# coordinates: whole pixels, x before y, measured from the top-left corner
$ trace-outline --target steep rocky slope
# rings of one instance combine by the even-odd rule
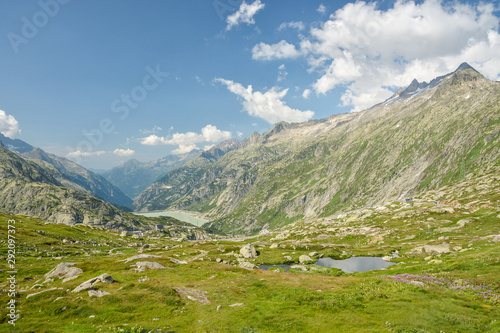
[[[279,123],[270,131],[261,135],[255,134],[246,140],[239,149],[233,150],[213,163],[190,163],[168,173],[139,196],[132,207],[141,211],[176,208],[202,211],[213,219],[211,227],[228,232],[253,233],[264,227],[277,227],[299,219],[330,215],[337,211],[372,205],[389,200],[401,200],[426,190],[434,189],[464,179],[470,172],[500,164],[500,84],[488,80],[465,64],[452,74],[439,78],[429,84],[414,84],[387,101],[363,112],[337,115],[321,120],[295,124]]]
[[[53,175],[62,185],[88,194],[102,199],[117,206],[129,206],[133,201],[117,187],[108,182],[101,176],[84,168],[76,163],[65,158],[48,153],[21,140],[8,138],[0,134],[0,139],[3,146],[11,150],[20,154],[24,157],[32,160],[43,167],[54,170]]]

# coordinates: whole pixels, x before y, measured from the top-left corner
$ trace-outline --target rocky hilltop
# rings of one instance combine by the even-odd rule
[[[0,138],[2,145],[10,150],[18,153],[24,157],[29,159],[45,168],[52,169],[54,177],[64,186],[77,190],[102,199],[110,203],[120,207],[129,206],[133,201],[117,187],[113,185],[101,176],[84,168],[76,163],[65,158],[48,153],[21,140],[8,138],[0,134]]]
[[[95,226],[118,230],[151,230],[155,224],[163,224],[171,237],[183,237],[193,239],[199,239],[208,237],[206,232],[186,223],[181,222],[171,218],[148,218],[121,211],[107,202],[71,188],[65,187],[60,174],[51,167],[45,166],[30,159],[26,159],[0,145],[0,211],[11,214],[26,215],[39,218],[49,222],[71,225],[83,224],[89,226]]]
[[[200,211],[212,218],[211,227],[221,231],[239,233],[254,233],[264,228],[273,228],[298,220],[330,215],[341,210],[350,210],[392,200],[404,200],[422,192],[460,181],[473,171],[499,165],[500,159],[500,85],[485,78],[467,64],[463,64],[454,72],[424,84],[416,82],[387,101],[362,112],[336,115],[325,119],[293,124],[279,123],[262,135],[255,133],[238,148],[229,152],[216,161],[203,161],[198,158],[180,168],[171,171],[144,191],[133,203],[135,210],[186,209]]]

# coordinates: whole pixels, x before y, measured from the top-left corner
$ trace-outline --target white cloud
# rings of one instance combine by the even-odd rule
[[[200,86],[205,86],[205,84],[203,80],[198,76],[195,76],[195,78],[198,84],[202,85]]]
[[[303,37],[298,47],[285,41],[272,45],[261,43],[255,46],[253,58],[257,60],[267,60],[293,58],[299,54],[308,55],[309,72],[319,72],[320,76],[312,86],[317,93],[324,94],[333,89],[343,87],[345,92],[341,100],[342,106],[351,106],[355,112],[369,107],[391,96],[392,92],[386,87],[399,87],[408,85],[414,77],[421,81],[428,81],[437,76],[451,72],[465,61],[492,80],[498,80],[500,76],[500,37],[499,30],[500,18],[494,15],[495,7],[490,3],[480,3],[473,5],[450,2],[444,3],[438,0],[427,0],[421,3],[399,0],[388,10],[379,10],[375,2],[357,2],[347,4],[329,16],[328,20],[316,28],[311,29],[309,36]],[[277,52],[283,48],[289,52]]]
[[[227,25],[225,30],[228,31],[242,23],[249,25],[255,24],[253,17],[256,13],[266,6],[260,0],[256,0],[253,4],[247,4],[244,0],[241,4],[238,10],[234,13],[230,15],[226,18]]]
[[[190,145],[194,143],[203,142],[203,137],[201,134],[192,132],[187,132],[185,133],[175,133],[169,138],[165,137],[161,137],[154,134],[142,139],[141,138],[141,143],[145,145]]]
[[[296,29],[299,31],[301,31],[305,29],[305,26],[303,22],[299,21],[295,21],[293,22],[284,22],[278,27],[278,31],[281,31],[289,28]]]
[[[305,89],[302,94],[302,96],[304,99],[308,99],[310,97],[311,91],[310,89]]]
[[[154,126],[151,130],[143,129],[141,129],[139,130],[141,134],[157,133],[158,132],[162,130],[162,128],[158,126]]]
[[[275,44],[270,45],[262,42],[254,46],[252,50],[252,58],[255,60],[265,60],[284,59],[295,58],[301,55],[301,52],[292,44],[290,44],[284,40],[283,40]]]
[[[202,142],[215,143],[229,139],[232,137],[231,132],[219,130],[216,126],[209,124],[201,129],[201,133],[190,132],[182,133],[175,133],[169,137],[161,137],[153,134],[140,140],[143,145],[176,145],[179,147],[171,153],[178,154],[190,153],[193,150],[200,148],[196,145]]]
[[[244,134],[244,133],[238,131],[237,134],[237,136],[241,138]]]
[[[278,82],[281,81],[285,80],[288,74],[288,73],[284,64],[283,64],[278,67],[278,75],[277,80]]]
[[[272,124],[280,121],[295,122],[301,122],[309,120],[314,116],[314,112],[309,110],[305,111],[289,108],[282,99],[286,96],[288,89],[279,91],[275,86],[264,93],[257,91],[254,92],[251,85],[246,88],[242,85],[229,80],[219,78],[214,81],[224,84],[229,91],[243,98],[243,106],[246,112],[253,116],[261,118]]]
[[[326,13],[326,7],[322,4],[321,3],[317,10],[318,12],[323,14]]]
[[[216,146],[214,145],[216,144],[211,144],[213,145],[205,145],[203,149],[205,151],[207,151]]]
[[[92,151],[88,152],[77,150],[72,152],[71,152],[66,155],[69,158],[88,157],[102,156],[103,155],[107,153],[104,151]]]
[[[203,141],[208,142],[218,142],[230,139],[231,137],[231,132],[227,131],[222,131],[218,129],[216,128],[218,127],[209,124],[204,127],[201,131],[203,137]]]
[[[118,156],[120,156],[127,157],[132,155],[136,152],[133,150],[128,148],[126,149],[115,149],[112,153]]]
[[[0,132],[7,137],[12,138],[14,138],[16,134],[20,133],[19,125],[17,120],[16,120],[14,116],[6,114],[6,112],[2,110],[0,110]]]
[[[192,145],[179,145],[178,149],[173,150],[172,153],[177,155],[186,154],[194,150],[198,150],[199,148],[194,144],[190,144]]]

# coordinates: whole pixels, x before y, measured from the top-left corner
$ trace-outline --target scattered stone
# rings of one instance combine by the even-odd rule
[[[187,264],[188,262],[181,260],[176,259],[174,258],[168,257],[168,259],[172,260],[170,261],[176,264]]]
[[[227,306],[229,307],[237,307],[245,305],[244,303],[237,303],[233,304]]]
[[[310,263],[315,261],[310,257],[306,255],[301,255],[299,258],[299,262],[303,264],[306,263]]]
[[[383,255],[382,260],[389,262],[391,261],[392,257],[393,256],[384,256]]]
[[[256,265],[250,262],[246,261],[242,261],[239,263],[239,267],[250,270],[252,270],[257,267]]]
[[[309,253],[310,258],[311,257],[314,257],[320,255],[316,252],[313,252]]]
[[[138,254],[140,255],[136,255],[121,261],[124,261],[126,263],[135,260],[139,259],[154,258],[161,258],[161,256],[148,254]]]
[[[46,283],[49,279],[57,278],[62,279],[64,283],[75,278],[78,277],[79,274],[83,273],[83,270],[79,268],[75,267],[76,263],[62,262],[50,271],[44,275]]]
[[[294,259],[290,256],[284,256],[284,258],[290,261]]]
[[[240,253],[243,257],[244,258],[257,258],[257,253],[255,248],[253,244],[249,244],[245,245],[240,249]]]
[[[182,296],[186,297],[192,301],[194,301],[198,302],[202,304],[210,304],[210,302],[206,295],[207,291],[188,288],[180,287],[174,287],[173,289]]]
[[[36,293],[30,294],[26,296],[26,299],[36,295],[50,291],[57,290],[63,290],[63,288],[59,288],[55,287],[54,288],[50,288]]]
[[[100,282],[105,283],[114,283],[114,279],[107,273],[105,273],[99,276],[88,280],[84,282],[77,287],[72,291],[74,293],[79,292],[83,290],[88,290],[93,288],[96,284]]]
[[[497,235],[492,238],[492,242],[500,242],[500,234],[498,235]]]
[[[216,311],[218,311],[223,307],[220,305],[218,305],[216,309]]]
[[[129,232],[127,231],[123,231],[120,233],[120,237],[129,237],[133,235]]]
[[[222,261],[222,259],[220,258],[216,258],[216,262],[219,263],[223,262]]]
[[[470,218],[465,218],[467,219],[462,219],[457,222],[458,227],[462,228],[463,227],[467,224],[470,223],[474,222],[474,219]]]
[[[99,298],[106,295],[110,295],[110,293],[105,291],[102,291],[88,290],[88,293],[89,297],[94,297],[92,296],[99,297]]]
[[[135,266],[138,268],[145,267],[143,268],[154,269],[165,269],[166,267],[156,262],[140,261],[131,266]]]
[[[299,265],[294,265],[290,266],[291,269],[295,269],[305,271],[307,271],[307,268],[305,266]]]
[[[146,281],[151,281],[151,279],[146,276],[139,278],[138,281],[139,283],[148,282]]]
[[[440,260],[434,259],[432,260],[431,260],[427,263],[430,264],[440,264],[444,261]]]
[[[280,244],[278,243],[274,243],[270,245],[270,249],[273,249],[281,247],[280,246]]]
[[[446,243],[443,243],[439,245],[427,245],[423,246],[423,250],[428,253],[430,253],[434,252],[440,254],[452,252],[450,250],[450,245]]]
[[[272,239],[271,240],[271,241],[276,240],[283,240],[291,236],[291,233],[287,231],[286,231],[284,232],[283,232],[279,234]]]

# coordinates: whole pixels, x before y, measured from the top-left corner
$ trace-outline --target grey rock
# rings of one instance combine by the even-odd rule
[[[311,263],[315,261],[315,260],[310,257],[306,255],[301,255],[299,258],[299,262],[302,263]]]
[[[72,292],[75,293],[79,292],[83,290],[87,290],[91,289],[97,284],[101,282],[104,283],[114,283],[114,279],[107,273],[105,273],[99,276],[88,280],[84,282],[75,288]]]
[[[65,282],[71,280],[75,278],[80,274],[83,273],[83,270],[79,268],[75,267],[76,263],[63,262],[59,264],[53,269],[44,275],[46,281],[55,278],[64,279],[63,282]]]
[[[252,270],[257,267],[256,265],[250,262],[246,261],[243,261],[239,263],[239,267],[250,270]]]
[[[105,291],[102,291],[88,290],[88,295],[91,297],[95,296],[96,297],[101,297],[106,295],[110,295],[110,293]]]
[[[257,256],[258,256],[255,248],[253,244],[246,244],[248,245],[244,245],[240,250],[240,254],[245,258],[257,258]]]
[[[296,269],[298,270],[307,271],[307,268],[305,266],[301,265],[293,265],[289,267],[292,269]]]
[[[142,267],[150,269],[165,269],[166,267],[156,262],[142,261],[137,262],[131,266],[135,266],[139,268]]]
[[[125,261],[125,263],[135,260],[139,259],[154,258],[161,258],[161,256],[156,255],[144,254],[141,254],[130,257],[122,261]]]

